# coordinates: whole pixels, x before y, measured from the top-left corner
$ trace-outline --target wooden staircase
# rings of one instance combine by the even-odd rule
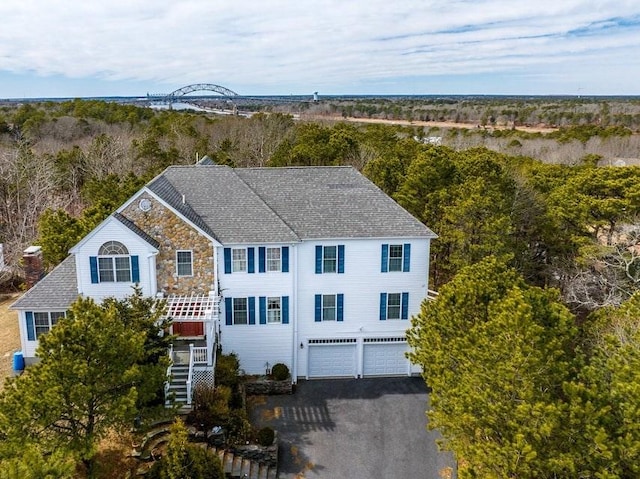
[[[169,393],[165,403],[166,407],[171,407],[174,403],[182,407],[187,406],[187,381],[189,373],[189,365],[179,363],[171,366],[171,371],[170,375],[171,379],[169,386]]]

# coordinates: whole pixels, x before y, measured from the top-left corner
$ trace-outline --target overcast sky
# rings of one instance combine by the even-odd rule
[[[233,0],[0,0],[0,98],[113,96],[168,92],[192,83],[220,84],[242,95],[279,94],[418,94],[499,94],[640,95],[640,0]]]

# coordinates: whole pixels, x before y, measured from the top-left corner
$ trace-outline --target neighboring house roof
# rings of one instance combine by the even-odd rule
[[[29,290],[24,295],[11,305],[11,309],[56,310],[67,310],[72,303],[77,299],[78,295],[75,256],[71,254],[57,266],[47,275]]]
[[[436,235],[352,167],[302,167],[233,169],[227,166],[200,164],[189,166],[174,166],[168,168],[148,185],[149,189],[179,211],[190,208],[189,214],[184,215],[224,244],[245,243],[294,242],[306,239],[410,237],[435,237]]]
[[[160,243],[145,232],[131,221],[116,211],[112,216],[119,221],[133,232],[139,236],[148,243],[152,246],[157,249],[160,247]]]

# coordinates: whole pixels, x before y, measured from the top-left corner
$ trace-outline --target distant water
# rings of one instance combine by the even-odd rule
[[[361,95],[356,94],[352,95],[318,95],[318,101],[377,100],[389,100],[393,101],[404,100],[425,101],[448,100],[457,101],[474,100],[478,101],[491,100],[518,100],[522,101],[531,100],[542,101],[546,99],[553,101],[571,100],[594,101],[622,101],[639,100],[640,96],[612,95],[608,96],[570,95],[463,95],[459,94],[451,95],[434,95],[430,94],[418,95]],[[96,100],[123,103],[145,103],[159,99],[158,97],[136,96],[99,96],[95,97],[51,97],[8,99],[0,99],[4,103],[47,102],[59,102],[70,101],[78,98],[84,100]],[[313,102],[313,95],[241,95],[228,97],[220,95],[189,95],[188,98],[202,100],[212,100],[231,99],[237,102],[250,101],[258,101],[282,103],[293,102]]]

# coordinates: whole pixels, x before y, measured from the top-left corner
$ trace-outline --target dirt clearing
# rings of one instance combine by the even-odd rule
[[[20,340],[18,322],[18,316],[16,311],[9,310],[9,306],[18,299],[19,294],[13,295],[2,295],[0,301],[0,390],[2,389],[5,379],[13,375],[13,352],[20,350]]]

